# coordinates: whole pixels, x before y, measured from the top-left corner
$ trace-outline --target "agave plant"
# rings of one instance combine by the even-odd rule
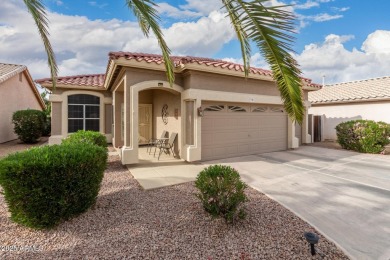
[[[304,113],[304,108],[301,96],[301,80],[300,76],[301,72],[296,61],[291,54],[293,51],[291,46],[295,39],[293,35],[294,23],[295,17],[291,12],[287,11],[284,5],[278,6],[271,6],[266,4],[271,0],[254,0],[250,1],[238,0],[221,0],[222,7],[226,10],[240,43],[245,76],[249,74],[251,52],[250,43],[255,43],[261,53],[269,64],[281,95],[284,104],[285,110],[293,121],[302,122]],[[170,57],[171,51],[165,41],[159,24],[160,18],[156,9],[157,5],[154,0],[125,0],[127,6],[134,14],[138,20],[140,28],[146,37],[149,37],[151,30],[157,39],[162,52],[168,80],[170,83],[174,83],[174,67]],[[43,0],[23,0],[35,22],[45,47],[54,87],[58,71],[54,53],[48,37],[48,21]]]

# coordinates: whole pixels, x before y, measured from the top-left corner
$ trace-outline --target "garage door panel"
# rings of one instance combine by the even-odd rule
[[[274,151],[287,150],[287,115],[283,113],[270,111],[266,112],[235,112],[223,110],[216,112],[207,112],[202,119],[202,159],[205,160],[224,158]]]
[[[209,144],[213,142],[213,133],[202,133],[202,143],[207,144]]]
[[[243,144],[238,146],[238,153],[241,155],[250,154],[251,150],[251,146],[250,143],[246,143],[248,144]]]
[[[273,128],[269,128],[265,129],[262,129],[260,133],[261,133],[259,138],[272,138],[274,136],[278,137],[284,134],[286,130],[287,129]]]

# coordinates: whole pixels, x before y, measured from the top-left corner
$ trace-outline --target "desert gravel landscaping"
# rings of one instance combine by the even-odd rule
[[[9,154],[16,152],[22,151],[36,146],[39,146],[47,144],[48,138],[49,137],[43,136],[45,137],[41,137],[37,143],[33,144],[28,144],[24,143],[18,139],[10,141],[5,143],[1,143],[0,146],[0,160],[2,157],[6,157]]]
[[[248,188],[247,193],[250,200],[247,204],[248,218],[233,225],[228,225],[221,219],[213,219],[205,212],[194,194],[196,190],[193,182],[164,188],[146,191],[141,188],[127,169],[121,165],[118,156],[110,156],[109,164],[96,205],[86,213],[60,225],[55,229],[47,231],[35,231],[15,224],[10,221],[4,198],[0,193],[0,259],[51,259],[64,258],[79,259],[83,258],[116,259],[122,258],[133,259],[310,259],[309,247],[303,236],[304,231],[316,231],[309,225],[280,205],[263,194]],[[335,245],[320,235],[320,242],[317,248],[322,252],[323,256],[317,255],[312,259],[349,259]]]

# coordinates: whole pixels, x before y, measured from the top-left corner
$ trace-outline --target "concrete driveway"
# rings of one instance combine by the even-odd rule
[[[204,162],[207,164],[227,164],[237,169],[245,182],[282,204],[319,230],[325,236],[340,246],[353,259],[390,259],[390,156],[361,154],[347,151],[330,149],[309,146],[305,146],[296,150],[271,153]]]

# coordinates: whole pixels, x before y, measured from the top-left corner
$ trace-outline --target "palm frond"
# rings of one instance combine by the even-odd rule
[[[294,17],[292,13],[284,10],[285,6],[279,6],[267,7],[263,4],[270,0],[255,0],[251,1],[235,0],[230,0],[236,19],[247,35],[247,37],[255,43],[263,56],[270,66],[282,98],[286,112],[293,121],[302,122],[304,114],[304,106],[302,100],[301,80],[300,76],[301,72],[295,60],[289,52],[293,52],[291,46],[295,38],[291,35],[294,31]],[[228,12],[232,12],[228,8]]]
[[[171,52],[164,39],[160,28],[158,23],[160,19],[156,10],[156,9],[153,7],[157,5],[151,0],[126,0],[127,5],[129,9],[133,11],[134,14],[137,18],[141,29],[145,36],[149,37],[150,30],[152,30],[158,41],[158,43],[161,49],[167,76],[169,82],[172,85],[175,79],[173,62],[170,58]]]
[[[251,49],[249,40],[246,33],[243,29],[239,15],[234,7],[234,6],[231,0],[222,0],[223,4],[225,8],[228,12],[228,15],[235,30],[237,37],[239,40],[242,55],[244,68],[245,77],[248,77],[250,67],[250,63]]]
[[[24,0],[25,5],[32,16],[37,27],[45,49],[47,55],[48,61],[49,66],[54,89],[55,90],[58,71],[58,69],[53,49],[49,40],[48,21],[46,14],[45,6],[42,4],[42,0]]]

